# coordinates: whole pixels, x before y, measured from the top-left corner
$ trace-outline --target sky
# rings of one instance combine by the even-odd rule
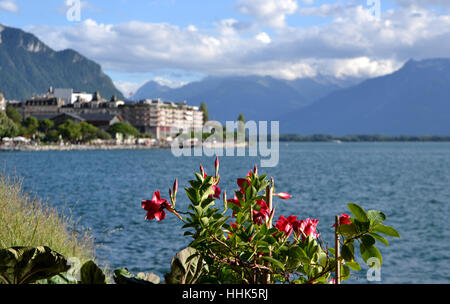
[[[209,76],[261,75],[285,79],[293,79],[323,75],[341,78],[352,77],[374,77],[391,73],[399,68],[409,59],[448,57],[450,53],[450,0],[107,0],[0,0],[0,24],[19,28],[32,33],[53,49],[60,50],[71,48],[99,63],[121,91],[126,95],[136,90],[150,79],[174,88]]]

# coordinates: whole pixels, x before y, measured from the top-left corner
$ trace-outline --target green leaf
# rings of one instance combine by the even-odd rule
[[[175,257],[171,260],[171,272],[165,275],[165,279],[168,284],[195,284],[200,277],[208,268],[203,261],[199,255],[197,250],[191,247],[188,247],[177,253]]]
[[[357,233],[357,227],[355,223],[351,223],[353,224],[344,225],[340,226],[339,229],[339,233],[344,236],[347,237],[351,237]]]
[[[335,255],[335,248],[328,248],[328,250],[334,257]]]
[[[393,237],[401,238],[401,237],[397,231],[393,228],[392,227],[381,224],[377,224],[373,229],[373,232],[377,232]]]
[[[353,244],[342,245],[342,250],[341,255],[344,259],[346,261],[352,262],[354,259],[354,255],[353,250],[354,252],[353,245]]]
[[[387,246],[389,246],[389,242],[386,239],[379,235],[375,233],[369,233],[370,235],[378,241],[386,245]]]
[[[263,259],[278,267],[282,270],[284,270],[284,266],[283,263],[282,263],[278,260],[268,256],[262,256],[262,260]]]
[[[356,204],[352,203],[348,203],[347,205],[352,214],[354,215],[356,219],[362,222],[367,222],[369,221],[368,217],[366,213],[362,207]]]
[[[204,226],[208,226],[209,220],[209,218],[207,217],[203,217],[202,216],[201,221]]]
[[[41,246],[39,247],[14,247],[0,250],[0,281],[11,284],[30,284],[39,280],[48,279],[60,273],[68,271],[71,267],[67,264],[67,260],[61,255],[48,247]]]
[[[367,215],[370,221],[372,226],[374,226],[380,224],[385,221],[386,217],[385,214],[379,211],[375,210],[369,210],[367,213]]]
[[[366,247],[369,247],[375,244],[376,241],[375,240],[372,236],[368,235],[364,235],[361,239],[363,243]]]
[[[116,284],[123,285],[148,285],[155,284],[152,282],[136,276],[133,274],[129,272],[127,268],[122,268],[114,271],[114,273],[113,278]]]
[[[80,270],[81,285],[82,284],[106,284],[105,276],[102,270],[92,261],[87,261],[89,262],[84,263]]]
[[[343,281],[347,280],[350,276],[350,270],[349,266],[345,264],[341,264],[341,280]]]
[[[378,259],[380,267],[382,263],[382,256],[378,249],[376,247],[372,245],[373,246],[366,247],[362,242],[360,245],[360,249],[361,255],[363,259],[366,263],[367,264],[369,259],[374,258]]]
[[[351,268],[351,269],[355,271],[359,271],[361,270],[361,266],[356,262],[346,262],[346,265]]]

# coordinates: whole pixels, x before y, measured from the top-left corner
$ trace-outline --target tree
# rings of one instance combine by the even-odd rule
[[[115,136],[115,134],[120,133],[126,136],[130,136],[137,137],[140,135],[140,132],[135,128],[129,124],[125,123],[114,123],[108,130],[108,132],[113,136]]]
[[[45,141],[50,142],[58,142],[59,138],[59,134],[57,130],[51,130],[47,132],[45,139]]]
[[[39,129],[46,134],[47,134],[50,129],[54,126],[54,122],[53,121],[48,119],[45,119],[39,122]]]
[[[245,132],[245,119],[243,114],[241,114],[243,113],[239,114],[238,119],[238,133],[242,133]]]
[[[110,134],[107,132],[101,129],[98,129],[96,137],[103,140],[110,140],[112,138]]]
[[[27,129],[27,133],[30,135],[32,135],[36,133],[38,129],[39,125],[39,123],[38,119],[32,116],[29,116],[25,121],[25,126]]]
[[[204,112],[203,113],[203,123],[205,123],[209,121],[209,115],[206,103],[202,102],[200,105],[200,111]]]
[[[91,140],[96,138],[98,133],[98,128],[86,122],[81,122],[79,125],[80,130],[83,142]]]
[[[15,124],[19,126],[22,122],[22,115],[20,114],[18,110],[11,106],[7,106],[6,110],[6,114]]]
[[[7,137],[12,137],[16,136],[19,132],[18,126],[15,124],[13,120],[9,118],[5,112],[1,111],[0,112],[0,138]]]
[[[77,140],[78,139],[82,136],[79,124],[74,124],[72,120],[67,120],[66,122],[58,126],[58,130],[59,134],[61,134],[64,139],[71,141]]]

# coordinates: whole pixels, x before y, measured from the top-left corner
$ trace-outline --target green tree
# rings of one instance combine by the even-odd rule
[[[0,138],[7,137],[12,137],[16,136],[19,132],[18,126],[15,124],[13,120],[9,118],[5,112],[1,111],[0,112]]]
[[[130,136],[137,137],[140,135],[140,132],[135,128],[129,124],[125,123],[114,123],[108,130],[108,132],[113,136],[115,136],[116,133],[120,133],[126,136]]]
[[[205,123],[209,121],[209,115],[206,103],[202,102],[200,105],[200,111],[204,112],[203,113],[203,123]]]
[[[39,125],[39,123],[38,119],[32,116],[29,116],[25,121],[25,126],[27,129],[27,133],[30,135],[32,135],[36,133],[38,129]]]
[[[70,141],[74,141],[82,137],[80,125],[78,124],[74,124],[72,120],[67,120],[66,122],[58,126],[58,130],[59,134],[61,134],[63,138]]]
[[[239,114],[238,119],[238,133],[242,133],[245,132],[245,119],[243,114],[241,114],[243,113]]]
[[[21,125],[22,121],[22,116],[17,109],[11,106],[7,106],[6,110],[6,114],[17,126]]]
[[[110,140],[112,138],[110,134],[104,130],[100,129],[98,129],[96,137],[103,140]]]
[[[59,134],[57,130],[51,130],[47,132],[45,139],[46,142],[58,142],[59,138]]]
[[[85,142],[96,138],[98,133],[98,128],[86,122],[81,122],[79,125],[80,130],[83,142]]]
[[[45,119],[39,122],[39,129],[46,134],[47,134],[50,129],[54,127],[54,123],[53,121],[48,119]]]

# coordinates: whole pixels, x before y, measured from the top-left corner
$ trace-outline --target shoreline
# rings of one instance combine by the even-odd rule
[[[0,152],[25,152],[29,151],[33,152],[46,151],[81,151],[104,150],[131,150],[170,149],[170,146],[155,146],[137,145],[135,144],[131,145],[127,145],[66,145],[60,146],[56,145],[40,146],[34,146],[24,145],[0,147]]]
[[[0,146],[0,152],[30,152],[53,151],[92,151],[97,150],[97,151],[120,150],[170,150],[172,145],[168,144],[152,145],[132,144],[106,145],[104,144],[81,144],[79,145],[72,144],[68,145],[27,145],[5,146]],[[225,146],[221,144],[211,145],[204,144],[204,147],[209,148],[222,148]],[[232,148],[247,146],[246,142],[245,144],[234,144]]]

